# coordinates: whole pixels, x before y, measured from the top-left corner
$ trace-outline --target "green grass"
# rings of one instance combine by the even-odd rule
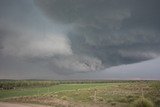
[[[93,84],[62,84],[48,87],[32,88],[19,88],[15,90],[0,90],[0,99],[12,97],[25,96],[30,96],[44,94],[44,93],[57,92],[68,90],[74,90],[88,88],[101,87],[106,85],[105,83],[101,84],[100,83],[97,83]]]

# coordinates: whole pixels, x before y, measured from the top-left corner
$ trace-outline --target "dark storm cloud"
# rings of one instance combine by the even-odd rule
[[[14,72],[15,77],[24,74],[23,77],[27,76],[33,78],[32,74],[35,76],[46,77],[48,76],[57,78],[62,77],[66,74],[75,75],[79,76],[80,72],[96,71],[100,71],[106,68],[123,64],[129,64],[156,58],[160,56],[160,17],[159,10],[160,0],[86,0],[13,0],[0,0],[0,73],[1,77],[7,77],[8,73]],[[91,74],[86,73],[86,77]],[[64,74],[63,76],[58,75],[60,74]],[[65,78],[70,78],[68,75]]]
[[[106,67],[118,65],[123,64],[127,64],[147,60],[158,57],[160,52],[159,50],[160,48],[160,17],[159,10],[160,0],[154,0],[153,1],[147,0],[118,0],[120,1],[114,0],[46,0],[48,1],[40,0],[35,1],[35,2],[48,18],[58,23],[67,24],[72,24],[75,28],[67,34],[70,39],[72,44],[71,46],[74,53],[80,55],[84,54],[90,56],[95,57],[102,61],[102,64]]]

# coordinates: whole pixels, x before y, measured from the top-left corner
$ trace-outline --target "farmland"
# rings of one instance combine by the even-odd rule
[[[136,100],[142,97],[146,98],[147,99],[152,102],[155,106],[156,107],[160,107],[160,81],[106,81],[91,81],[87,80],[81,81],[32,81],[27,80],[25,81],[1,81],[0,84],[1,88],[0,93],[0,100],[3,101],[8,102],[29,103],[37,104],[48,105],[55,107],[87,107],[128,107],[132,105]],[[22,84],[20,85],[17,84]],[[5,87],[10,87],[8,88]]]

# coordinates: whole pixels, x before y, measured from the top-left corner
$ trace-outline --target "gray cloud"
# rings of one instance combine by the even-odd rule
[[[63,56],[57,57],[51,60],[50,62],[50,66],[52,66],[56,73],[55,67],[58,70],[57,73],[65,73],[69,72],[67,73],[83,72],[93,71],[97,71],[103,68],[104,68],[102,64],[101,60],[98,59],[98,58],[82,55],[84,56],[80,55],[82,56],[78,55],[72,55],[68,56]]]
[[[35,33],[27,33],[27,31],[24,35],[22,34],[10,37],[3,40],[2,45],[3,46],[2,51],[4,55],[10,55],[16,57],[26,57],[30,58],[39,57],[50,57],[58,54],[59,55],[71,55],[72,53],[72,52],[68,38],[63,35],[55,34],[46,34],[46,36],[44,37],[34,36],[37,34]]]
[[[101,69],[103,65],[99,59],[91,56],[82,55],[78,54],[72,52],[70,39],[66,35],[69,30],[67,30],[72,28],[72,24],[66,25],[68,24],[56,24],[44,18],[43,14],[40,13],[37,9],[37,8],[31,6],[31,4],[33,5],[31,1],[27,2],[25,1],[27,4],[30,3],[31,8],[35,11],[36,14],[32,14],[35,12],[28,12],[25,15],[24,12],[29,10],[26,6],[26,8],[21,10],[21,8],[18,4],[22,2],[16,1],[17,3],[9,4],[8,3],[10,2],[3,1],[2,4],[10,7],[13,10],[7,10],[1,11],[2,18],[0,20],[1,26],[0,24],[1,32],[0,37],[2,37],[0,42],[1,48],[0,52],[2,56],[1,60],[2,58],[4,61],[5,59],[8,64],[9,68],[13,68],[13,72],[14,70],[16,71],[15,67],[11,67],[12,65],[18,66],[16,65],[18,64],[8,63],[13,61],[10,60],[13,59],[18,59],[17,63],[18,62],[26,62],[22,64],[22,68],[17,67],[17,71],[18,70],[24,69],[25,72],[26,70],[26,66],[31,64],[36,65],[43,65],[47,68],[48,68],[57,73],[61,74],[65,74],[85,71],[95,71]],[[34,16],[34,18],[29,18],[28,16],[30,14]],[[12,21],[20,18],[21,19],[20,21]],[[20,17],[21,14],[23,16],[22,20]],[[2,10],[7,7],[3,6]],[[4,16],[8,16],[5,20]],[[11,13],[15,13],[12,16]],[[28,64],[26,65],[23,66],[23,64]],[[5,62],[2,62],[2,66],[3,64]],[[11,18],[9,17],[11,14]],[[29,20],[26,18],[27,16]],[[33,19],[37,18],[37,20]],[[23,25],[25,24],[26,26]]]
[[[159,56],[159,46],[160,42],[159,21],[160,16],[158,12],[160,2],[158,0],[154,0],[151,4],[149,0],[143,0],[139,1],[137,0],[133,0],[129,2],[126,0],[117,1],[113,0],[98,0],[100,1],[95,0],[89,1],[91,0],[79,0],[75,1],[71,0],[49,0],[47,1],[39,0],[35,2],[43,12],[51,19],[57,21],[57,23],[70,24],[74,25],[75,29],[70,31],[68,35],[72,43],[72,49],[74,53],[79,54],[85,54],[90,56],[95,57],[102,61],[102,64],[106,66],[106,67],[137,62],[151,59]]]
[[[54,0],[18,0],[12,1],[2,0],[0,6],[0,59],[10,60],[10,59],[5,57],[18,58],[19,61],[26,62],[25,64],[31,63],[37,65],[43,65],[47,68],[59,74],[67,74],[80,72],[99,71],[112,66],[134,63],[159,57],[160,53],[160,16],[159,12],[160,8],[159,6],[160,2],[159,0],[120,0]],[[8,63],[9,67],[10,63]]]

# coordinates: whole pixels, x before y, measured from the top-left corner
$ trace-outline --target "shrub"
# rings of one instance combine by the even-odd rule
[[[66,100],[67,100],[67,96],[62,96],[61,99]]]
[[[111,105],[114,106],[116,105],[116,102],[111,102]]]
[[[97,97],[97,100],[99,101],[103,101],[105,100],[101,97]]]
[[[143,98],[140,98],[134,102],[133,101],[132,107],[154,107],[154,105],[151,101],[147,99],[142,97]]]
[[[127,99],[127,98],[122,97],[118,99],[118,103],[119,102],[125,103],[128,102]]]
[[[135,100],[135,97],[131,95],[128,95],[127,98],[127,102],[131,103],[132,102]]]
[[[107,102],[110,103],[114,100],[109,99]]]

